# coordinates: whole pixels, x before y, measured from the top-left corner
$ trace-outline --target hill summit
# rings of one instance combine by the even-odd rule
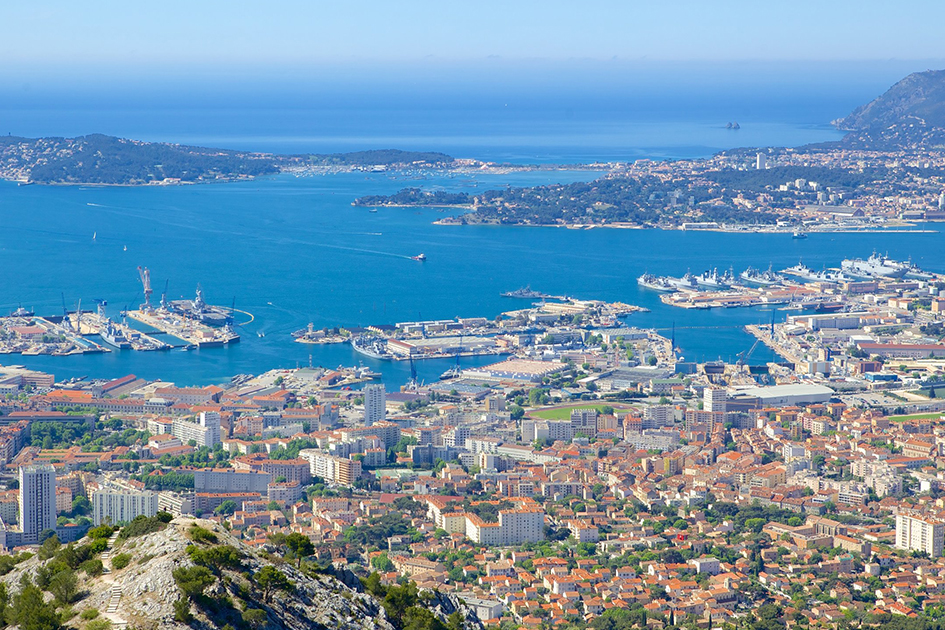
[[[63,546],[52,536],[34,554],[22,553],[0,562],[0,620],[30,630],[121,630],[127,628],[146,630],[215,630],[329,630],[482,630],[479,621],[456,598],[434,591],[419,591],[414,583],[383,586],[375,573],[364,584],[346,569],[323,568],[275,542],[251,548],[215,522],[160,513],[155,517],[139,517],[119,530],[105,525],[90,530],[88,538]]]

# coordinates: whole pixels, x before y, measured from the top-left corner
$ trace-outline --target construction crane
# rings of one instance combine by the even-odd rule
[[[150,311],[151,309],[150,299],[152,292],[149,268],[138,266],[137,269],[141,282],[142,282],[144,298],[145,302],[143,306],[145,311]]]

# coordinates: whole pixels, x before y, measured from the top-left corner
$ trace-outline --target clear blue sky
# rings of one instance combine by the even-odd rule
[[[714,0],[475,0],[283,0],[260,1],[178,0],[143,2],[132,0],[4,0],[0,5],[0,66],[8,68],[114,68],[131,65],[172,67],[266,65],[321,65],[464,62],[500,57],[503,61],[539,60],[706,61],[925,60],[945,57],[941,44],[941,26],[945,21],[945,1],[816,0],[770,1]]]

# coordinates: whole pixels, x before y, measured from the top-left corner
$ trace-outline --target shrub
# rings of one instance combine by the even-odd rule
[[[218,541],[218,537],[212,531],[195,524],[189,529],[188,533],[189,537],[195,542],[202,543],[200,542],[215,543]]]
[[[191,599],[196,599],[202,596],[205,589],[211,585],[215,580],[212,574],[206,567],[198,566],[174,569],[172,574],[178,586],[185,595]]]
[[[194,619],[190,611],[190,602],[185,598],[181,598],[173,603],[174,613],[174,619],[181,623],[188,624]]]
[[[80,618],[84,620],[90,620],[94,619],[100,615],[99,611],[94,608],[87,608],[80,613]]]
[[[131,555],[126,553],[122,553],[116,555],[111,558],[111,564],[114,569],[119,570],[127,567],[131,559]]]
[[[90,621],[86,625],[86,630],[111,630],[112,624],[110,620],[106,618],[100,618]]]
[[[125,540],[161,531],[166,528],[167,522],[157,515],[154,517],[147,517],[142,515],[135,518],[122,529],[118,537],[119,540]],[[167,513],[158,513],[162,515]]]
[[[101,575],[104,571],[103,563],[98,559],[92,559],[84,562],[79,566],[79,570],[83,571],[90,577],[96,577]]]
[[[93,539],[109,539],[116,529],[107,524],[102,524],[102,525],[92,528],[88,532],[88,536]]]

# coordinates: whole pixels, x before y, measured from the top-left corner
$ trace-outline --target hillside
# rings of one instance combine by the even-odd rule
[[[295,171],[311,167],[360,168],[411,166],[421,164],[425,166],[448,167],[453,166],[454,158],[441,153],[404,151],[391,149],[329,154],[297,155],[291,156],[131,140],[98,134],[72,138],[53,137],[41,138],[27,138],[12,136],[0,136],[0,179],[43,184],[138,185],[177,183],[215,182],[248,179],[289,170]]]
[[[848,131],[861,131],[900,123],[907,118],[915,118],[923,121],[930,126],[945,127],[945,70],[929,71],[910,74],[892,86],[883,94],[872,101],[855,109],[851,114],[833,122],[838,128]]]
[[[0,564],[0,605],[7,623],[31,630],[57,630],[65,625],[82,630],[106,630],[110,628],[171,629],[196,629],[257,630],[263,628],[364,630],[424,630],[476,630],[481,627],[474,616],[457,613],[458,605],[455,599],[435,593],[418,593],[413,585],[386,587],[373,583],[373,595],[360,591],[360,584],[354,576],[345,572],[346,581],[359,587],[354,589],[310,562],[285,561],[277,548],[251,549],[211,521],[183,517],[164,524],[170,515],[163,518],[140,518],[106,540],[112,531],[108,527],[92,529],[90,537],[66,547],[55,541],[45,543],[36,556],[22,555]],[[396,591],[393,597],[378,599],[391,591]]]
[[[928,71],[911,74],[898,82],[883,94],[872,101],[857,108],[848,116],[832,121],[835,126],[850,133],[841,140],[839,144],[848,148],[882,150],[893,150],[911,147],[938,148],[945,146],[945,70]]]

